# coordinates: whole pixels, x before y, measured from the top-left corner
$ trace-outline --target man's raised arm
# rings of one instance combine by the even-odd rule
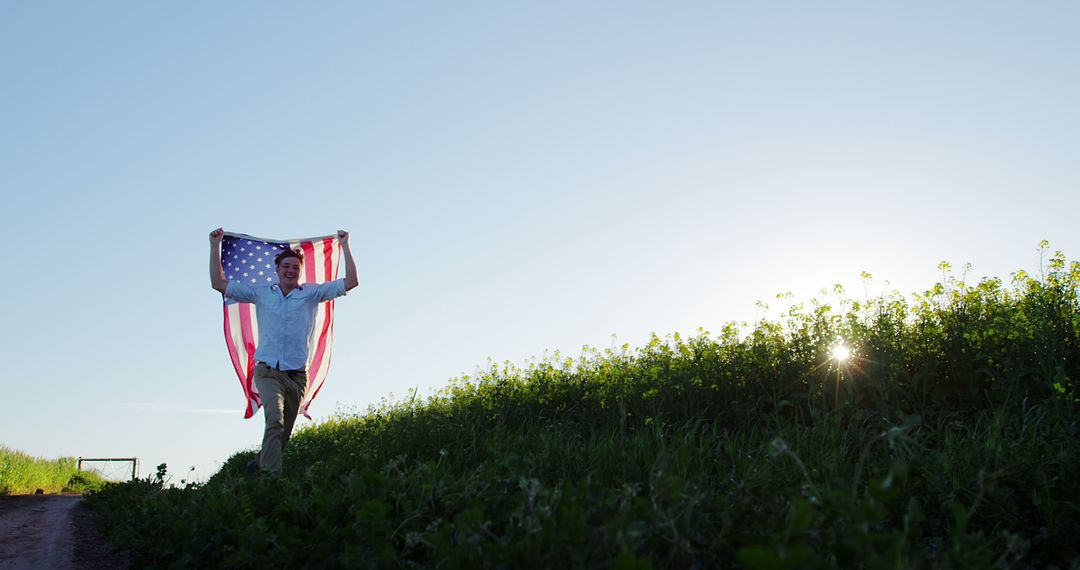
[[[345,256],[346,269],[345,286],[347,291],[355,288],[358,284],[358,277],[356,267],[349,245],[349,233],[343,230],[339,230],[337,234]]]
[[[223,294],[225,293],[228,282],[223,270],[221,259],[221,244],[225,233],[221,227],[210,232],[209,236],[211,249],[210,253],[209,274],[212,288]]]

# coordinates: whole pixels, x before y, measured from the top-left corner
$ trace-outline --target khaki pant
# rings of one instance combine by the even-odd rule
[[[288,442],[298,411],[299,405],[307,388],[307,376],[305,370],[284,371],[276,370],[260,362],[256,366],[253,376],[264,409],[265,425],[263,442],[258,461],[260,467],[276,474],[282,473],[282,454]]]

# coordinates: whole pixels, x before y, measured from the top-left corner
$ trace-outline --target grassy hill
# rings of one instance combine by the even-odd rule
[[[92,472],[78,472],[75,458],[69,457],[54,459],[47,459],[34,457],[17,450],[0,445],[0,495],[9,495],[32,494],[39,489],[47,493],[70,492],[80,493],[98,489],[104,484],[104,480],[97,474]]]
[[[653,339],[645,347],[587,351],[577,358],[554,356],[527,366],[495,365],[474,377],[457,378],[437,396],[334,419],[297,433],[288,449],[283,477],[242,475],[249,453],[238,453],[206,484],[168,489],[163,465],[152,479],[108,486],[90,498],[111,541],[130,550],[137,564],[213,567],[245,566],[382,567],[810,568],[864,566],[868,568],[1066,566],[1080,564],[1080,460],[1078,386],[1080,379],[1080,265],[1057,253],[1039,277],[1017,272],[1008,284],[992,278],[970,286],[950,276],[913,300],[895,294],[860,301],[810,302],[743,332],[732,323],[716,334]],[[842,341],[853,353],[844,361],[832,350]]]

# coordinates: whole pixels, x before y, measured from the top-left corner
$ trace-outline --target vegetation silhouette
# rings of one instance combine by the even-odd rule
[[[440,393],[334,418],[298,433],[288,447],[283,477],[247,477],[242,469],[251,452],[237,453],[207,483],[170,487],[164,464],[154,478],[108,486],[89,498],[113,544],[130,551],[136,564],[218,567],[273,564],[291,567],[555,567],[678,568],[742,566],[746,568],[1067,566],[1080,563],[1075,537],[1080,535],[1080,444],[1077,439],[1080,368],[1080,265],[1042,243],[1039,274],[1015,272],[1008,283],[993,277],[971,284],[942,263],[943,280],[911,299],[894,292],[853,301],[836,289],[836,299],[797,304],[746,329],[729,323],[716,335],[654,337],[641,348],[588,349],[574,359],[556,353],[519,367],[505,362],[454,380]]]

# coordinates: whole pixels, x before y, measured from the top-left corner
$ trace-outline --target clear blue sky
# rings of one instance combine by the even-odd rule
[[[519,363],[548,349],[576,354],[582,345],[642,344],[650,333],[690,332],[755,317],[754,303],[788,290],[807,300],[822,286],[856,282],[863,269],[908,294],[931,286],[939,260],[975,264],[975,277],[1036,268],[1035,244],[1044,238],[1073,258],[1080,254],[1080,57],[1080,12],[1072,2],[862,2],[617,2],[227,2],[23,2],[0,8],[0,170],[10,283],[0,336],[5,412],[0,417],[0,443],[40,456],[138,455],[147,474],[160,461],[205,480],[233,452],[258,445],[262,419],[242,420],[243,396],[224,349],[220,298],[207,282],[208,232],[215,227],[267,237],[292,239],[350,229],[362,284],[338,303],[334,356],[326,386],[311,410],[318,419],[418,387],[423,395],[492,358]]]

